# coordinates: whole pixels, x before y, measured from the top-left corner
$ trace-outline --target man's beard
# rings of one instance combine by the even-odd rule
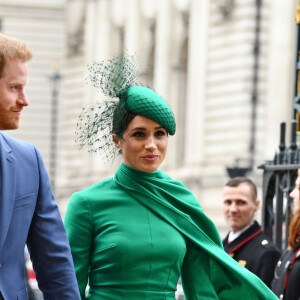
[[[20,115],[18,121],[17,118],[16,120],[17,116],[13,117],[12,112],[12,110],[8,110],[1,105],[1,102],[0,105],[0,130],[12,130],[17,129],[19,128],[20,120]]]

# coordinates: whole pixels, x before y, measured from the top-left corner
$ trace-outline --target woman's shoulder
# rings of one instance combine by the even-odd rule
[[[283,262],[283,260],[290,261],[294,259],[294,261],[300,261],[300,255],[299,250],[300,248],[296,248],[294,249],[285,249],[282,254],[280,258]]]
[[[87,199],[91,200],[95,198],[99,199],[99,197],[116,190],[118,188],[116,184],[113,179],[113,178],[110,177],[105,179],[77,192],[75,192],[72,196],[72,198],[76,198]]]
[[[96,183],[95,183],[83,190],[81,191],[84,192],[89,192],[100,189],[106,188],[110,188],[114,186],[116,186],[115,185],[114,181],[112,177],[108,177]]]
[[[300,271],[299,273],[300,269],[300,246],[297,247],[293,250],[291,255],[292,257],[292,261],[295,267],[296,268],[297,268],[298,277],[300,278]]]
[[[109,189],[112,188],[116,185],[112,177],[108,177],[83,189],[75,193],[75,194],[83,196],[92,193],[98,193],[101,188],[101,190],[105,189]]]

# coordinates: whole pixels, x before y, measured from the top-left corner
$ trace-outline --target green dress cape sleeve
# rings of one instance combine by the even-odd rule
[[[217,229],[213,222],[205,215],[198,201],[192,193],[181,182],[176,181],[160,170],[150,173],[146,173],[134,170],[123,164],[121,164],[114,177],[115,182],[123,189],[134,198],[182,233],[187,242],[187,252],[181,270],[181,277],[186,300],[211,299],[219,299],[234,300],[232,299],[279,300],[266,285],[255,275],[243,267],[228,255],[223,249],[221,239]]]

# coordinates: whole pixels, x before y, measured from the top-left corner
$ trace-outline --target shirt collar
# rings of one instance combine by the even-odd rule
[[[237,238],[250,227],[253,225],[253,221],[251,224],[245,227],[241,230],[235,233],[234,233],[230,231],[228,238],[228,242],[231,242]]]

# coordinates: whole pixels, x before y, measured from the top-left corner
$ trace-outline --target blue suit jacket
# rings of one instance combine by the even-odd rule
[[[0,203],[0,290],[6,300],[14,299],[27,300],[27,295],[24,274],[24,247],[26,243],[28,247],[39,286],[44,295],[44,299],[62,300],[69,299],[73,300],[80,299],[73,263],[68,241],[58,208],[53,196],[48,176],[41,157],[37,149],[31,144],[13,138],[0,131],[0,160],[2,193]]]

